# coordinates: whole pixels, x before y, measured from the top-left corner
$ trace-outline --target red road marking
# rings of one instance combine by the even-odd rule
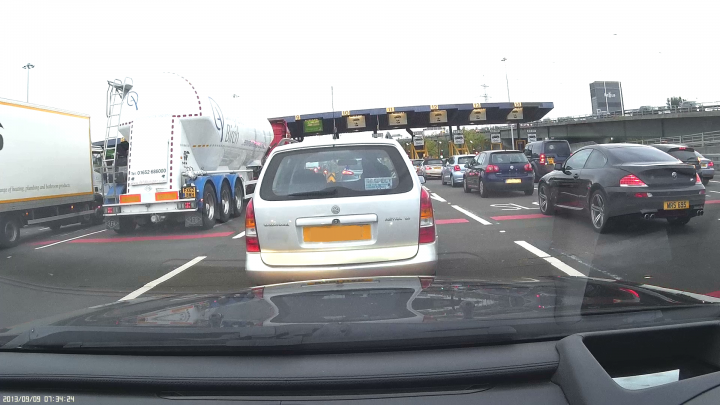
[[[710,201],[705,201],[705,204],[716,204],[720,203],[720,200],[708,200]]]
[[[713,297],[720,298],[720,291],[713,291],[715,292],[706,293],[705,295],[711,296]]]
[[[215,233],[201,234],[177,235],[145,236],[129,237],[98,238],[92,239],[77,239],[67,243],[103,243],[126,242],[151,241],[174,240],[183,240],[196,239],[220,237],[226,237],[234,234],[237,232],[219,232]],[[57,242],[60,240],[52,240],[48,241],[35,242],[31,245],[43,245]]]
[[[515,215],[499,216],[491,217],[491,219],[499,221],[506,220],[532,219],[539,218],[543,218],[548,217],[548,216],[541,214],[526,214],[524,215]]]
[[[434,221],[437,224],[444,224],[461,223],[465,223],[470,222],[466,219],[439,219]]]

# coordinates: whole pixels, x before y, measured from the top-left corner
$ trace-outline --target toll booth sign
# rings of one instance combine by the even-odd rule
[[[527,139],[528,143],[535,142],[537,141],[537,137],[536,130],[532,129],[527,131]]]
[[[347,128],[350,129],[359,129],[366,128],[366,123],[365,116],[361,115],[356,115],[358,116],[348,116],[347,119]]]
[[[457,145],[462,145],[465,143],[464,136],[463,134],[454,134],[453,137],[453,143]]]
[[[416,147],[423,147],[424,145],[424,139],[422,136],[418,136],[416,135],[413,140],[413,145]]]
[[[515,108],[508,114],[507,119],[510,120],[522,120],[523,118],[523,108],[521,107],[519,108]]]
[[[321,119],[308,119],[303,121],[303,132],[306,133],[311,133],[322,132],[323,130],[323,124]]]
[[[447,123],[447,111],[445,110],[437,110],[429,113],[430,121],[431,124],[438,123]]]
[[[404,112],[401,112],[397,113],[388,113],[388,124],[392,126],[401,125],[407,125],[407,114]]]
[[[496,144],[500,144],[501,142],[501,140],[500,133],[491,133],[491,143]]]
[[[470,122],[481,121],[486,121],[486,109],[482,108],[476,108],[478,109],[473,109],[470,114],[469,119]]]

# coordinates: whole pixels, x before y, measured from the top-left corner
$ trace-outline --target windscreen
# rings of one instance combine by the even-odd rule
[[[14,1],[1,1],[0,126],[0,351],[60,353],[66,358],[133,351],[136,356],[218,354],[217,361],[279,350],[271,362],[311,351],[378,351],[430,349],[558,340],[570,334],[690,322],[720,309],[720,254],[720,94],[718,36],[719,3],[705,0],[689,2],[445,1],[440,2],[236,1]],[[151,374],[128,359],[126,370],[135,370],[139,379]],[[384,364],[379,361],[367,370],[383,373]]]
[[[271,201],[357,197],[362,196],[367,197],[408,192],[413,188],[412,180],[402,157],[395,148],[387,146],[340,146],[279,153],[272,157],[264,174],[260,190],[261,198]]]
[[[658,149],[650,147],[625,147],[621,148],[615,148],[609,149],[610,153],[622,162],[634,163],[653,162],[657,162],[678,163],[678,159]]]
[[[570,156],[570,149],[569,145],[566,141],[562,141],[554,142],[550,141],[545,143],[545,154],[555,154],[558,156]]]
[[[496,164],[513,163],[528,163],[527,159],[525,155],[521,153],[492,153],[491,156],[490,163]]]
[[[686,150],[676,149],[671,149],[668,153],[672,156],[684,162],[687,162],[692,160],[695,161],[697,160],[697,156],[695,154],[693,150],[689,150],[685,149]]]

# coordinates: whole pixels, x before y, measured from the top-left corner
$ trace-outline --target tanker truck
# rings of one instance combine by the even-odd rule
[[[130,233],[140,226],[168,221],[183,223],[188,227],[212,228],[217,221],[222,222],[241,215],[248,200],[252,197],[263,157],[273,144],[273,129],[267,120],[251,116],[235,116],[189,80],[176,74],[166,73],[144,81],[131,79],[108,81],[106,114],[107,118],[106,140],[104,144],[103,177],[104,216],[106,227],[120,233]],[[275,141],[284,136],[279,130]]]

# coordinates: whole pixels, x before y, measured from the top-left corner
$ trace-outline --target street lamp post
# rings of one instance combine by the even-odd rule
[[[506,85],[508,101],[509,103],[510,101],[509,84],[507,72],[507,66],[505,62],[507,61],[507,60],[504,56],[501,62],[503,62],[505,67]],[[514,149],[514,139],[513,124],[511,123],[508,125],[510,126],[511,138],[511,148]]]
[[[29,102],[29,77],[30,69],[34,68],[34,65],[33,65],[29,63],[24,66],[23,65],[23,69],[27,69],[27,85],[26,98],[26,102]]]

